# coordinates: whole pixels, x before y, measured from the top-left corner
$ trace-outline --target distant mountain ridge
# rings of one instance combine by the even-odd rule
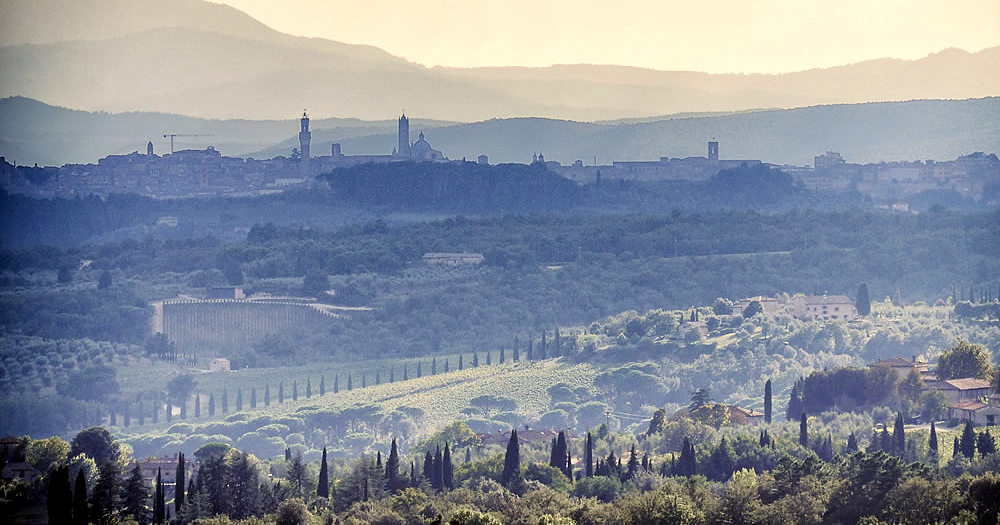
[[[964,100],[933,100],[818,106],[781,110],[765,110],[720,114],[683,114],[635,121],[589,122],[535,118],[493,119],[472,123],[410,118],[411,139],[423,130],[431,144],[452,159],[473,158],[485,153],[491,162],[529,162],[533,153],[543,152],[548,160],[607,164],[615,160],[655,160],[661,157],[705,156],[705,143],[713,137],[720,141],[722,159],[756,158],[767,162],[803,165],[828,150],[840,151],[849,162],[938,159],[945,160],[975,151],[1000,153],[1000,97]],[[212,120],[157,113],[90,113],[51,106],[26,98],[0,99],[0,155],[22,164],[59,165],[67,163],[91,163],[104,156],[144,150],[146,141],[151,140],[158,155],[168,151],[169,141],[161,137],[166,132],[211,134],[203,137],[177,137],[176,149],[215,147],[225,155],[264,158],[287,154],[298,145],[298,117],[281,120]],[[331,142],[341,143],[344,154],[388,154],[396,144],[396,119],[365,122],[357,119],[312,119],[312,154],[329,155]]]
[[[22,95],[69,108],[109,111],[153,111],[211,118],[286,119],[306,108],[316,116],[342,115],[371,120],[394,118],[404,106],[414,114],[445,120],[469,121],[526,116],[588,121],[635,118],[692,111],[733,111],[764,107],[797,107],[823,104],[916,99],[961,99],[1000,95],[1000,47],[970,53],[952,48],[918,60],[879,59],[844,66],[777,75],[712,74],[597,65],[562,65],[543,68],[426,68],[372,47],[283,34],[230,7],[197,0],[80,0],[68,3],[55,0],[3,0],[0,21],[0,96]]]

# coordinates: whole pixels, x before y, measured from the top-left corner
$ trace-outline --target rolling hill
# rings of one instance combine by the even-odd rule
[[[946,160],[975,151],[999,152],[1000,144],[1000,98],[962,100],[936,100],[834,105],[702,115],[689,113],[635,121],[583,122],[538,118],[493,119],[469,124],[425,119],[410,119],[411,135],[426,129],[428,140],[452,159],[473,158],[486,153],[492,163],[529,161],[533,152],[543,152],[548,159],[568,163],[578,159],[606,164],[614,160],[655,160],[662,156],[681,157],[704,155],[705,142],[713,137],[721,141],[721,158],[758,158],[769,162],[803,165],[828,149],[840,152],[850,162],[876,162],[884,160]],[[208,137],[178,138],[176,148],[201,148],[212,144],[226,155],[262,158],[285,155],[297,144],[298,122],[292,119],[267,121],[199,119],[159,113],[92,113],[55,107],[25,98],[0,99],[0,154],[21,164],[51,165],[94,162],[102,156],[142,150],[150,139],[158,153],[167,151],[170,143],[161,136],[167,132],[212,134]],[[396,144],[396,120],[312,119],[312,150],[318,155],[327,155],[332,141],[341,143],[345,154],[386,154]]]
[[[879,59],[844,66],[774,75],[663,71],[607,65],[562,65],[540,68],[426,68],[372,47],[285,35],[234,9],[198,0],[159,3],[148,0],[79,1],[67,6],[55,0],[7,0],[0,18],[0,96],[22,95],[69,108],[106,111],[156,111],[212,118],[283,119],[305,107],[318,116],[337,115],[379,120],[396,116],[402,106],[414,113],[440,119],[466,121],[523,116],[581,120],[601,120],[696,111],[727,111],[755,108],[929,98],[967,98],[1000,95],[1000,47],[973,53],[951,48],[918,60]]]

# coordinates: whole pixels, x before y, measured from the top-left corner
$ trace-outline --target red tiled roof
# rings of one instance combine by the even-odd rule
[[[946,383],[959,390],[966,390],[987,389],[991,388],[990,382],[976,378],[961,378],[957,379],[946,380],[942,383]]]
[[[950,409],[963,410],[970,410],[975,411],[989,406],[978,401],[971,400],[949,406]]]

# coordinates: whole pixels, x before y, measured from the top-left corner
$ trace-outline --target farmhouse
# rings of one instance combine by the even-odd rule
[[[730,412],[731,421],[736,424],[755,426],[753,427],[759,426],[764,423],[764,413],[734,405],[728,405]]]
[[[968,421],[976,425],[995,426],[1000,418],[1000,407],[989,405],[979,401],[967,401],[955,404],[948,407],[948,418],[964,422]]]
[[[943,393],[946,397],[950,404],[954,405],[970,401],[975,401],[988,396],[991,392],[992,388],[989,382],[976,378],[960,378],[962,379],[939,380],[925,386],[925,390],[937,390]]]
[[[210,365],[210,372],[227,372],[231,370],[231,366],[230,361],[226,358],[221,358],[221,357],[213,360]]]

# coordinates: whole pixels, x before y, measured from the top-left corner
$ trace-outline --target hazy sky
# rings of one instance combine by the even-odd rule
[[[845,64],[880,57],[915,59],[950,46],[974,51],[1000,44],[1000,0],[726,0],[704,1],[649,0],[299,0],[217,0],[244,11],[277,30],[296,35],[323,37],[344,42],[370,44],[423,65],[476,66],[503,65],[543,66],[558,63],[593,63],[631,65],[671,70],[695,70],[713,72],[782,72]]]

